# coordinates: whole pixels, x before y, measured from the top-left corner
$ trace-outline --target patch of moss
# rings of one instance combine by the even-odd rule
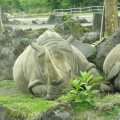
[[[13,52],[16,57],[17,58],[25,49],[25,47],[23,45],[19,44],[16,48],[15,46],[15,50]]]
[[[66,24],[76,33],[78,33],[82,35],[84,32],[88,32],[89,30],[89,29],[84,27],[79,23],[77,21],[68,19],[69,20],[65,21],[65,25]]]
[[[75,20],[73,20],[69,19],[64,22],[64,23],[56,25],[55,29],[54,29],[56,32],[65,34],[70,33],[70,34],[73,33],[73,34],[76,33],[80,35],[83,35],[83,33],[91,31],[90,30],[90,29],[83,27],[80,23]]]
[[[28,116],[23,113],[22,112],[13,110],[7,107],[6,106],[6,110],[11,119],[12,120],[12,117],[14,119],[15,118],[19,118],[23,120]]]
[[[72,108],[71,107],[70,103],[66,101],[61,101],[63,102],[58,102],[54,104],[47,109],[49,111],[54,111],[52,110],[56,111],[54,110],[60,110],[60,112],[63,112],[68,110]]]
[[[6,30],[8,30],[12,31],[14,29],[10,26],[4,26],[2,27]]]
[[[26,36],[27,35],[37,32],[41,35],[42,34],[47,30],[49,29],[47,28],[39,28],[41,29],[31,30],[32,29],[25,31]]]
[[[62,31],[57,28],[54,28],[54,31],[58,33],[62,33]]]

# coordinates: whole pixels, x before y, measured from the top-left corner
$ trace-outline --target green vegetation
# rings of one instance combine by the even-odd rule
[[[75,76],[76,79],[75,80],[71,80],[71,83],[73,87],[71,88],[67,88],[64,90],[69,90],[69,93],[65,96],[62,97],[57,100],[61,100],[59,99],[63,100],[64,99],[70,101],[68,100],[72,100],[76,103],[75,104],[79,105],[77,104],[86,104],[88,107],[88,105],[91,106],[95,106],[96,100],[94,96],[96,94],[100,91],[96,90],[93,90],[94,87],[98,85],[100,85],[101,82],[100,82],[102,78],[101,76],[94,78],[93,77],[90,72],[84,72],[80,71],[81,76]]]
[[[117,120],[118,119],[118,115],[120,112],[120,105],[119,107],[120,103],[120,94],[116,93],[117,94],[110,94],[106,95],[101,99],[100,100],[98,104],[97,103],[97,107],[98,111],[97,109],[97,114],[100,116],[104,116],[105,120]],[[120,115],[119,118],[120,120]]]
[[[0,104],[3,104],[4,106],[11,107],[17,110],[18,110],[31,114],[35,112],[35,111],[42,112],[48,108],[53,102],[54,104],[54,101],[48,101],[43,98],[40,98],[29,95],[23,94],[17,94],[15,95],[5,96],[1,96],[0,99]]]
[[[10,26],[7,26],[5,25],[3,26],[4,30],[8,30],[12,31],[14,29]]]
[[[82,35],[86,32],[91,31],[89,29],[84,27],[79,23],[77,21],[68,19],[68,20],[63,23],[67,25],[65,26],[67,26],[65,30],[69,30],[70,29],[75,33],[80,33],[78,34]]]
[[[78,97],[75,95],[77,97],[72,99],[76,101],[76,102],[72,101],[71,102],[74,108],[75,112],[75,116],[76,120],[83,120],[87,118],[88,118],[91,120],[98,120],[96,119],[105,120],[117,120],[120,109],[120,94],[103,94],[95,92],[95,91],[91,94],[90,89],[88,89],[84,90],[89,86],[93,86],[97,84],[92,84],[96,81],[100,82],[98,81],[102,78],[98,78],[92,79],[92,77],[90,73],[83,72],[85,73],[80,73],[82,74],[81,77],[79,76],[74,77],[76,78],[74,82],[70,82],[73,84],[74,88],[75,89],[70,89],[72,94],[70,95],[72,95],[76,92],[82,93],[82,91],[88,93],[84,95],[86,97],[80,96],[79,96],[80,94],[76,93],[78,94]],[[68,97],[70,94],[63,96],[60,98],[54,101],[48,101],[44,98],[35,97],[31,95],[21,94],[16,93],[15,95],[0,96],[0,104],[4,104],[3,105],[14,109],[19,111],[19,110],[23,112],[28,114],[29,118],[31,115],[32,117],[34,113],[38,112],[42,112],[47,109],[54,103],[59,100],[60,101],[66,100],[66,96]],[[3,89],[17,89],[13,80],[6,80],[4,81],[0,81],[0,88]],[[77,82],[78,84],[81,79],[81,83],[79,85],[81,89],[78,89],[78,87]],[[84,100],[83,101],[79,101],[79,99],[79,98]],[[90,79],[91,77],[92,81],[90,83]],[[87,81],[83,81],[86,79],[87,79]],[[88,100],[89,97],[91,101]],[[98,94],[93,94],[93,93],[97,93]],[[92,95],[94,97],[90,97]],[[14,113],[10,114],[13,115]],[[90,91],[90,92],[88,92],[86,91]],[[17,114],[18,116],[20,115],[18,114]],[[90,96],[87,95],[89,95],[90,93]],[[89,104],[92,103],[93,103],[93,104]],[[96,103],[96,105],[94,104],[95,103]],[[78,99],[78,101],[75,100],[77,100]],[[94,101],[95,99],[95,102]]]
[[[35,97],[31,95],[19,93],[17,93],[14,95],[0,96],[0,104],[4,104],[2,105],[12,108],[16,110],[19,110],[28,114],[29,114],[30,117],[33,113],[34,115],[34,112],[39,111],[37,112],[42,112],[48,108],[48,107],[54,103],[54,101],[48,101],[44,98]],[[15,89],[16,87],[16,86],[13,80],[3,80],[5,81],[0,81],[0,87],[3,92],[3,89],[7,89],[9,92],[9,89],[13,89],[11,88]]]
[[[39,28],[41,29],[31,30],[25,31],[25,33],[26,35],[31,34],[35,32],[37,32],[41,35],[42,34],[47,30],[49,29],[47,28]]]
[[[6,111],[10,116],[12,119],[19,118],[23,120],[25,119],[23,118],[28,116],[23,113],[24,112],[14,110],[8,107],[6,107]]]
[[[76,120],[83,120],[87,118],[89,118],[91,120],[118,120],[118,115],[120,112],[120,100],[119,102],[120,98],[120,94],[107,94],[102,95],[98,94],[100,95],[96,97],[98,98],[97,101],[96,107],[86,106],[85,104],[77,105],[75,107],[75,112]]]
[[[68,32],[69,32],[75,36],[76,37],[77,37],[78,41],[80,37],[77,36],[82,36],[84,34],[82,33],[88,32],[91,30],[87,28],[82,26],[82,25],[75,20],[67,19],[68,18],[64,17],[68,20],[64,21],[64,23],[57,26],[55,27],[57,28],[54,28],[55,31],[59,33],[68,34]],[[64,26],[64,30],[63,27],[59,27],[62,26]]]
[[[63,21],[66,21],[68,18],[68,14],[66,13],[64,13],[63,17]]]
[[[75,76],[76,79],[71,81],[73,88],[65,89],[66,90],[64,91],[69,90],[69,93],[66,95],[62,96],[56,100],[61,101],[66,100],[73,104],[73,108],[74,106],[76,120],[83,120],[87,118],[97,120],[95,119],[108,120],[115,120],[119,117],[118,116],[120,109],[119,103],[120,104],[119,98],[120,100],[120,95],[118,94],[102,94],[100,93],[96,90],[92,90],[93,87],[100,84],[101,82],[99,81],[103,78],[101,76],[96,78],[92,78],[94,77],[88,72],[80,72],[81,74],[81,76]]]
[[[0,5],[3,11],[13,13],[11,12],[15,13],[19,12],[24,11],[27,13],[33,14],[36,13],[43,13],[50,12],[55,9],[62,9],[60,8],[64,9],[66,8],[67,9],[76,7],[76,8],[78,7],[91,6],[95,5],[93,6],[103,5],[103,0],[88,0],[90,1],[86,0],[1,0],[0,3]]]
[[[18,111],[22,111],[24,113],[28,114],[29,118],[31,115],[32,117],[34,113],[38,112],[42,112],[46,110],[50,106],[55,102],[53,101],[47,101],[46,99],[42,98],[35,97],[30,95],[22,94],[18,94],[14,95],[6,96],[1,96],[0,99],[0,104],[3,104],[4,106],[9,107]],[[12,115],[16,115],[16,113],[15,111],[14,113],[10,114]],[[19,112],[16,112],[18,113],[17,115],[19,116]]]

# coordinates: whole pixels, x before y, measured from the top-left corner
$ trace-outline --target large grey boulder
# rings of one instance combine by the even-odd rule
[[[78,50],[82,52],[85,57],[90,60],[91,59],[93,59],[96,55],[96,53],[97,51],[95,46],[91,44],[83,43],[77,40],[76,40],[74,41],[73,41],[72,45],[74,45]]]
[[[21,43],[19,39],[15,39],[15,41],[13,38],[9,37],[8,38],[4,37],[6,38],[1,41],[2,44],[0,46],[0,67],[2,70],[0,72],[0,80],[10,79],[14,78],[12,76],[12,68],[15,61],[15,60],[18,56],[25,48],[22,44],[22,40]]]
[[[8,32],[3,32],[5,33],[1,33],[0,36],[0,44],[1,42],[0,47],[0,69],[1,67],[0,76],[0,80],[7,79],[13,78],[12,77],[12,66],[14,63],[14,55],[12,51],[13,51],[12,39],[14,35],[12,33]]]
[[[55,18],[56,18],[55,14],[50,14],[50,15],[47,22],[49,24],[54,24],[55,22]]]
[[[97,12],[99,13],[94,13],[93,15],[92,26],[93,24],[92,28],[94,32],[100,32],[101,28],[101,23],[102,17],[102,13]]]
[[[0,44],[1,42],[0,47],[0,69],[1,67],[0,76],[0,80],[13,79],[12,72],[12,68],[14,63],[16,59],[26,47],[27,46],[31,43],[32,39],[33,40],[35,39],[26,38],[28,37],[24,38],[25,33],[24,31],[20,29],[21,30],[16,29],[18,30],[12,31],[6,30],[0,33]]]
[[[22,37],[26,34],[25,33],[23,29],[20,29],[16,28],[15,31],[16,36],[18,37]]]
[[[82,35],[86,32],[87,32],[91,31],[87,28],[82,26],[78,21],[69,19],[68,20],[60,24],[57,24],[54,29],[56,29],[54,30],[64,36],[65,35],[69,35],[73,34],[73,36],[74,36],[79,40]]]
[[[82,24],[83,23],[90,23],[84,18],[78,18],[77,21]]]
[[[97,32],[87,32],[89,33],[84,33],[84,34],[80,39],[80,41],[84,42],[82,43],[87,43],[91,44],[97,41],[98,39],[99,41],[99,33]]]
[[[2,22],[4,23],[8,23],[9,21],[8,17],[7,16],[7,15],[2,13]]]
[[[3,48],[1,46],[0,49],[0,69],[1,67],[0,76],[0,80],[7,79],[11,79],[12,77],[12,73],[11,75],[12,71],[12,66],[14,63],[14,55],[12,51],[13,51],[13,47],[7,47],[7,46]]]
[[[47,23],[50,24],[54,24],[56,23],[60,24],[64,22],[64,18],[63,20],[64,16],[65,15],[60,14],[62,15],[59,15],[51,14],[48,19]]]
[[[64,22],[64,15],[56,15],[55,22],[56,23],[60,24]]]
[[[42,116],[42,120],[75,120],[74,117],[73,113],[74,115],[74,111],[72,107],[68,102],[64,101],[63,102],[59,102],[52,105],[50,108],[43,112]]]
[[[41,119],[42,113],[38,112],[37,112],[35,112],[32,117],[31,117],[26,120],[43,120]]]
[[[27,119],[27,115],[26,114],[19,111],[14,110],[10,108],[6,107],[2,105],[0,105],[0,120],[26,120]]]
[[[110,51],[111,50],[118,44],[120,43],[120,29],[119,27],[117,31],[116,29],[116,31],[113,35],[98,46],[97,48],[98,54],[97,52],[96,63],[98,68],[102,69],[103,67],[103,63],[106,57]]]
[[[34,19],[36,20],[32,20],[32,24],[37,24],[38,25],[45,24],[45,21],[40,20],[38,19]]]

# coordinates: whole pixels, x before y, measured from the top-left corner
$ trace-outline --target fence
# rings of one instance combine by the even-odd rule
[[[54,9],[53,12],[56,13],[60,13],[64,12],[69,13],[85,13],[98,12],[102,12],[103,10],[103,6],[91,6],[89,7],[77,8],[63,9]],[[120,7],[118,7],[118,10],[120,10]]]

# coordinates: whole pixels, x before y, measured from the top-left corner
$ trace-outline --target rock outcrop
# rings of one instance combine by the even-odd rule
[[[6,107],[2,105],[0,105],[0,120],[26,120],[27,118],[27,114],[23,113],[24,112],[14,110],[10,108]]]

